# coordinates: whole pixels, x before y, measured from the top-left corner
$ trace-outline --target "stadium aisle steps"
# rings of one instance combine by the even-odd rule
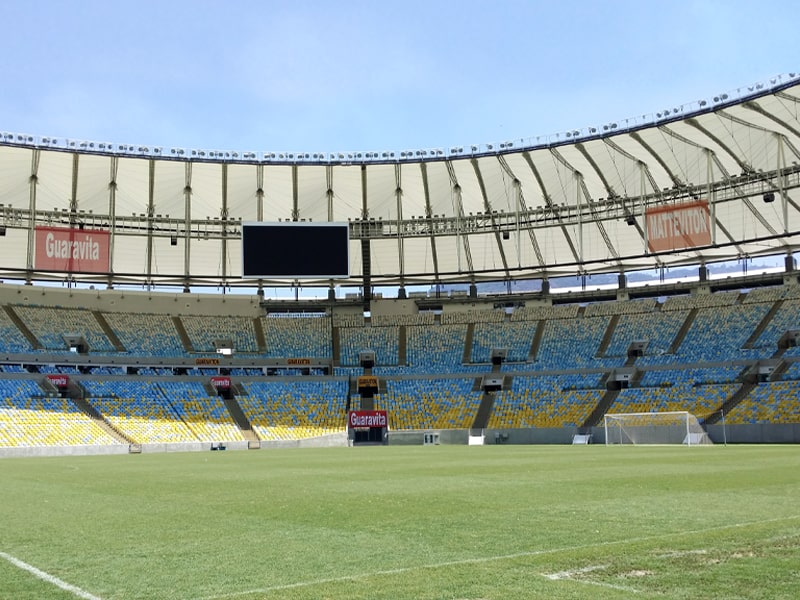
[[[103,315],[100,311],[91,311],[102,330],[117,352],[125,352],[126,349]]]
[[[235,398],[227,398],[222,395],[222,399],[225,406],[234,422],[239,428],[245,440],[249,442],[254,441],[260,441],[250,422]]]
[[[176,316],[172,318],[179,336],[184,346],[185,351],[189,353],[195,352],[188,334],[179,316]]]
[[[10,305],[5,305],[4,308],[7,315],[29,342],[34,350],[38,350],[42,348],[41,344],[35,336]]]
[[[97,423],[97,425],[121,443],[130,444],[135,443],[134,439],[129,437],[105,419],[101,413],[82,397],[76,395],[70,398],[77,408]]]

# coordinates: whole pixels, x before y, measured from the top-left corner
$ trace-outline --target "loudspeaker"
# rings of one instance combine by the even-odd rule
[[[768,192],[763,195],[763,201],[766,203],[770,203],[774,202],[775,198],[775,196],[773,192]]]
[[[177,246],[177,236],[173,236],[170,238],[170,242],[171,246]]]
[[[6,234],[6,227],[4,226],[0,226],[0,236],[5,236]]]
[[[627,216],[629,217],[626,217],[626,221],[627,225],[632,226],[636,224],[636,222],[635,217],[631,216]]]
[[[503,240],[509,240],[510,238],[510,233],[507,231],[503,231],[502,236]]]

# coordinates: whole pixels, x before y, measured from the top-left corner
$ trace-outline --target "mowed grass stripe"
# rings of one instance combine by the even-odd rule
[[[573,598],[592,597],[597,587],[546,580],[542,575],[609,562],[602,557],[613,553],[613,568],[584,577],[617,585],[623,576],[614,567],[647,559],[659,567],[656,573],[636,579],[634,588],[683,589],[679,579],[664,571],[665,565],[697,560],[697,556],[672,561],[653,557],[657,554],[720,546],[720,559],[710,567],[721,572],[725,556],[739,552],[747,539],[791,538],[797,511],[799,450],[796,446],[735,446],[707,448],[503,447],[349,448],[14,460],[0,461],[0,501],[5,508],[0,548],[26,562],[107,600],[146,598],[185,599],[240,594],[240,598],[509,598],[533,587],[547,593],[568,588]],[[782,572],[780,556],[762,542],[752,560],[775,572],[770,586],[777,595],[792,572]],[[376,579],[340,580],[371,573],[385,573]],[[763,527],[736,528],[732,525],[765,521]],[[504,561],[480,562],[489,557],[517,556]],[[297,584],[331,580],[313,588]],[[791,542],[783,551],[798,559]],[[425,566],[452,564],[435,570]]]
[[[702,530],[670,532],[662,535],[587,544],[497,556],[471,558],[441,563],[354,574],[333,578],[292,583],[201,598],[194,600],[221,600],[238,597],[306,587],[316,587],[328,584],[354,581],[404,574],[411,571],[444,569],[451,567],[473,565],[558,554],[572,554],[588,550],[607,549],[616,545],[636,545],[651,544],[671,539],[695,539],[699,536],[727,530],[739,530],[743,528],[800,521],[800,514],[788,517],[748,523],[739,523]],[[597,581],[580,579],[583,575],[608,569],[611,565],[590,565],[556,573],[541,573],[542,576],[553,581],[567,580],[613,588],[625,591],[637,591],[630,587]],[[690,550],[688,551],[674,551],[669,555],[660,555],[656,558],[676,558],[698,554],[707,556],[708,550]]]

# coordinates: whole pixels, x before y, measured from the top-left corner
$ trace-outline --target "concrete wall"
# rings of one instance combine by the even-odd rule
[[[112,455],[130,454],[130,447],[126,444],[114,445],[76,446],[21,447],[15,448],[0,448],[0,458],[49,457],[68,456]],[[347,447],[347,438],[345,432],[301,440],[261,441],[260,449],[299,448],[332,447]],[[212,442],[198,442],[196,443],[175,443],[141,444],[141,453],[145,454],[158,453],[211,451]],[[248,450],[248,442],[244,441],[226,442],[222,442],[226,450]],[[217,443],[212,444],[217,447]]]
[[[260,298],[255,295],[231,294],[196,294],[100,289],[95,290],[23,285],[0,283],[0,304],[17,304],[86,309],[107,312],[125,312],[180,315],[216,316],[222,314],[234,316],[257,317],[261,315]]]
[[[724,427],[720,424],[708,427],[709,436],[715,444],[758,444],[762,443],[789,444],[800,443],[800,424],[754,425],[729,425]],[[572,428],[551,428],[547,429],[520,429],[484,430],[484,445],[498,445],[571,444],[576,430]],[[101,446],[35,447],[23,448],[0,448],[0,458],[8,458],[129,454],[129,445],[120,444]],[[399,446],[408,445],[423,445],[423,433],[439,433],[439,444],[444,445],[468,445],[469,431],[465,429],[449,430],[426,430],[400,431],[389,432],[389,445]],[[261,449],[344,447],[348,445],[347,434],[342,432],[310,439],[263,441],[259,444]],[[211,443],[141,444],[141,453],[195,452],[211,450]],[[605,444],[604,429],[600,427],[592,429],[592,444]],[[248,443],[242,441],[224,442],[226,450],[248,450]]]

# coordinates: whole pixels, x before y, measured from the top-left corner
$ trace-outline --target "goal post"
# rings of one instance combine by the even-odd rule
[[[606,445],[625,444],[633,445],[644,444],[665,444],[706,445],[713,443],[694,414],[686,411],[622,413],[604,415],[604,421],[605,441]]]

